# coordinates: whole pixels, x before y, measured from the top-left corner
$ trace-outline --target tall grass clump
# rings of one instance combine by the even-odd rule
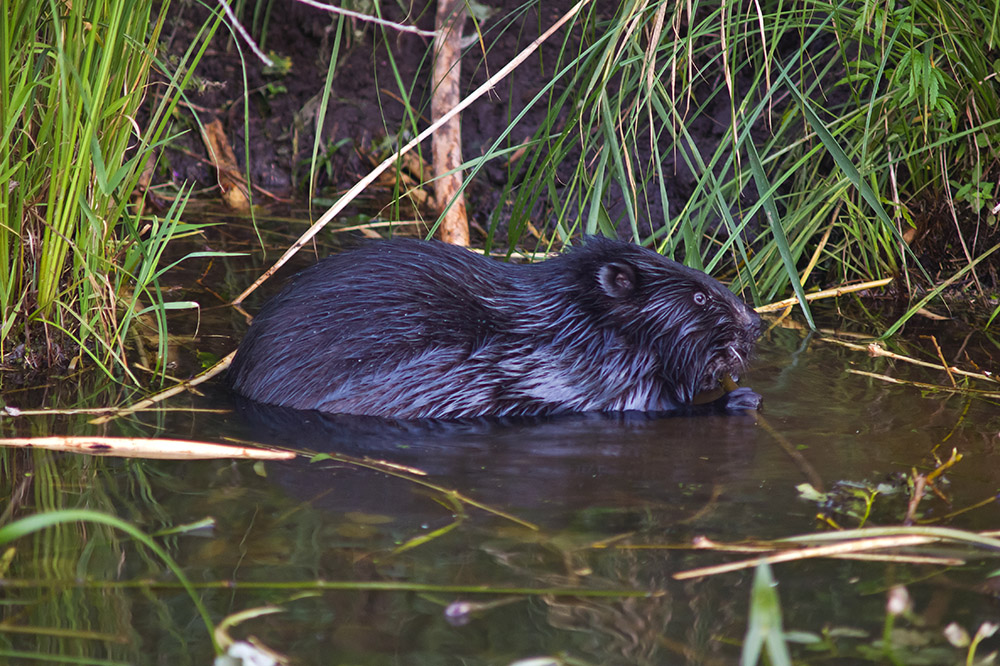
[[[176,74],[157,87],[150,84],[159,38],[170,3],[160,3],[155,18],[151,0],[85,0],[78,2],[11,0],[0,15],[0,182],[0,309],[3,313],[0,354],[10,353],[16,341],[25,343],[24,353],[37,364],[84,352],[109,372],[126,369],[124,350],[130,326],[141,315],[161,315],[165,307],[154,286],[163,245],[178,228],[183,195],[164,219],[142,217],[142,200],[132,200],[144,168],[161,145],[171,110],[217,23],[207,24],[186,54]]]
[[[1000,36],[1000,4],[916,2],[885,6],[859,6],[837,13],[836,34],[850,42],[852,48],[843,50],[844,86],[851,94],[844,106],[852,112],[838,121],[858,136],[856,159],[865,170],[877,175],[884,194],[905,224],[920,225],[921,208],[936,202],[964,204],[963,214],[978,215],[993,204],[995,182],[1000,169],[1000,93],[994,55],[990,54]],[[967,260],[973,260],[976,238],[959,236]]]
[[[548,109],[546,119],[525,146],[524,156],[509,161],[504,210],[494,213],[492,230],[508,218],[513,241],[541,220],[557,244],[580,232],[628,233],[692,265],[714,271],[726,265],[739,285],[761,301],[818,282],[839,282],[921,272],[910,246],[915,236],[943,231],[940,219],[920,219],[930,210],[944,215],[968,265],[985,256],[994,184],[999,173],[1000,91],[991,55],[1000,26],[998,7],[950,1],[903,3],[816,2],[790,3],[775,0],[746,3],[623,1],[612,18],[592,4],[577,20],[584,38],[563,41],[552,86],[531,101]],[[516,142],[500,140],[482,160],[508,156]]]

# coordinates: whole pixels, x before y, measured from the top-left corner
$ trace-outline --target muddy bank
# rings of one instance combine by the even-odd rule
[[[197,70],[203,86],[191,99],[199,109],[183,119],[193,129],[166,153],[170,180],[197,182],[207,196],[216,184],[215,172],[205,157],[192,117],[220,117],[243,169],[248,161],[252,181],[276,198],[302,200],[306,195],[318,111],[335,38],[335,19],[323,12],[294,2],[270,15],[264,49],[290,61],[286,74],[268,74],[264,65],[220,29],[207,56]],[[353,185],[379,160],[390,154],[397,138],[408,139],[429,124],[432,45],[430,38],[356,22],[340,51],[322,134],[323,153],[316,183],[318,193],[329,198]],[[574,21],[556,33],[507,78],[462,114],[463,155],[467,161],[486,152],[520,113],[525,113],[502,145],[515,146],[529,140],[552,113],[552,102],[563,92],[569,77],[558,78],[539,103],[524,111],[551,82],[560,67],[594,40]],[[495,8],[495,13],[477,25],[468,20],[460,93],[465,97],[520,52],[573,5],[567,0],[528,5],[508,1]],[[470,181],[467,192],[470,221],[486,230],[512,172],[508,158],[494,159]],[[715,94],[686,127],[703,154],[711,154],[729,127],[729,97]],[[671,216],[679,213],[694,191],[696,178],[678,151],[662,152],[663,171],[671,176],[663,185]],[[426,209],[385,210],[394,193],[386,186],[370,188],[358,206],[369,215],[428,214]],[[394,6],[385,8],[386,19],[432,31],[434,4],[404,13]],[[191,6],[172,19],[176,28],[173,50],[187,43],[180,37],[197,29],[206,17]],[[611,217],[624,221],[625,205],[620,188],[612,185],[602,197]],[[647,189],[644,216],[663,222],[659,187]],[[531,223],[543,227],[553,198],[540,196],[538,205],[530,211]],[[600,2],[593,10],[600,21],[611,21],[618,7]],[[636,160],[649,162],[650,146],[636,146]],[[568,159],[561,175],[569,180],[573,166]],[[429,142],[420,147],[422,159],[429,161]],[[273,198],[258,191],[257,202]],[[245,61],[247,84],[242,85]]]

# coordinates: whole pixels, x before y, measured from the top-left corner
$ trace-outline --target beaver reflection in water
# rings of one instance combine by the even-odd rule
[[[357,249],[330,257],[303,271],[254,318],[227,375],[235,392],[258,402],[335,413],[404,418],[455,418],[595,411],[735,411],[760,408],[760,396],[742,387],[706,405],[692,405],[696,393],[716,388],[722,375],[740,373],[760,331],[760,318],[717,280],[635,245],[593,236],[581,246],[538,264],[518,265],[496,261],[460,247],[442,243],[402,239],[370,242]]]

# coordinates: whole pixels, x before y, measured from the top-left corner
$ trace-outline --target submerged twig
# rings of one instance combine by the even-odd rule
[[[818,340],[836,344],[853,350],[865,352],[872,356],[881,356],[933,369],[942,369],[941,365],[890,352],[876,342],[872,342],[866,345],[857,344],[833,338],[822,337]],[[949,374],[955,374],[1000,384],[1000,381],[993,374],[982,372],[974,372],[962,370],[954,366],[948,366],[946,369]]]
[[[517,517],[512,514],[475,500],[453,489],[449,489],[418,477],[414,474],[414,470],[421,475],[427,474],[419,470],[372,458],[358,458],[344,454],[336,453],[323,453],[315,460],[328,459],[374,470],[409,481],[440,493],[444,496],[505,519],[535,531],[540,529],[538,525]]]
[[[757,424],[765,430],[774,440],[778,445],[795,464],[807,479],[812,486],[819,491],[823,491],[824,485],[822,479],[819,474],[804,455],[783,435],[770,425],[759,413],[757,416]]]
[[[917,524],[928,524],[932,522],[944,522],[949,521],[958,516],[989,505],[997,503],[1000,499],[995,493],[984,499],[946,514],[941,515],[933,519],[923,519],[917,520]]]
[[[818,490],[822,490],[824,486],[822,479],[816,470],[800,451],[783,435],[770,425],[764,416],[757,411],[747,410],[745,411],[756,420],[757,425],[764,429],[793,461],[810,483]],[[738,387],[730,375],[722,376],[721,383],[725,391],[731,392]]]
[[[902,380],[890,376],[864,371],[852,369],[847,369],[847,373],[874,378],[889,383],[912,386],[924,390],[969,395],[977,397],[1000,399],[1000,392],[933,384],[909,380]]]
[[[90,420],[91,424],[102,424],[119,417],[139,411],[168,398],[173,396],[216,376],[228,368],[236,352],[233,351],[204,372],[189,380],[180,383],[172,387],[127,407],[112,409],[113,413]]]

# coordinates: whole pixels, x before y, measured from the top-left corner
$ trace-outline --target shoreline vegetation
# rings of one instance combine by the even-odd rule
[[[893,295],[910,301],[909,311],[874,334],[888,337],[941,294],[985,304],[982,327],[996,319],[1000,238],[996,211],[1000,126],[1000,87],[993,62],[1000,20],[990,8],[964,4],[761,3],[737,9],[720,3],[621,2],[614,12],[588,1],[471,12],[462,35],[463,82],[440,93],[428,80],[433,53],[434,5],[404,15],[323,14],[326,52],[313,55],[326,71],[308,87],[314,110],[295,141],[307,158],[299,187],[277,194],[253,182],[256,146],[249,136],[261,89],[248,90],[248,80],[266,69],[272,98],[289,98],[296,72],[280,56],[297,45],[283,42],[272,5],[203,6],[197,15],[176,6],[133,0],[63,4],[16,1],[0,20],[0,114],[5,132],[0,149],[0,311],[0,360],[7,369],[92,366],[117,383],[147,387],[165,382],[170,314],[200,308],[194,300],[171,300],[162,287],[175,265],[230,255],[184,213],[187,202],[221,196],[232,208],[309,196],[314,203],[335,202],[285,254],[293,253],[328,223],[349,213],[391,227],[417,216],[420,234],[433,233],[465,191],[470,194],[472,245],[501,253],[557,251],[582,233],[628,237],[729,281],[756,306],[794,297],[809,321],[809,293],[891,278]],[[344,64],[362,51],[394,75],[368,86],[382,109],[386,149],[376,161],[373,144],[331,142],[328,127],[342,77]],[[506,127],[465,152],[460,185],[437,204],[426,193],[436,184],[424,157],[441,118],[485,104],[506,105]],[[212,83],[200,69],[226,49],[242,53],[242,81],[226,82],[228,118],[242,118],[242,141],[196,100]],[[217,192],[175,177],[185,131],[204,138]],[[344,173],[343,154],[372,158],[364,174],[348,188],[323,174]],[[423,48],[422,66],[406,69],[400,34]],[[539,32],[516,52],[506,52],[510,32],[533,27]],[[197,234],[204,249],[177,256],[170,243]],[[372,206],[356,198],[367,189],[383,189],[389,204]],[[430,119],[431,99],[446,92],[447,111]],[[498,98],[528,75],[531,93]],[[228,296],[237,307],[249,291]]]
[[[328,14],[293,0],[190,3],[140,0],[9,0],[0,23],[0,410],[6,503],[0,525],[7,612],[0,655],[22,660],[100,663],[191,662],[212,653],[270,663],[318,659],[421,661],[454,654],[471,663],[652,663],[664,654],[700,663],[741,653],[742,663],[793,664],[792,654],[884,663],[989,663],[992,658],[996,490],[988,470],[996,445],[996,321],[1000,312],[1000,83],[1000,5],[944,2],[685,2],[562,0],[465,5],[464,19],[440,5],[352,1]],[[499,258],[542,258],[587,233],[627,237],[727,281],[760,311],[806,315],[773,323],[761,364],[785,410],[745,421],[578,422],[546,433],[512,427],[497,441],[408,422],[388,439],[294,415],[267,427],[200,393],[233,357],[215,326],[254,312],[248,269],[341,235],[429,234],[464,210],[472,245]],[[969,306],[975,328],[940,343],[925,331],[886,339],[953,302]],[[808,303],[831,297],[855,298],[864,319],[815,325]],[[435,38],[446,24],[461,71],[447,86],[433,85]],[[428,142],[461,106],[463,125],[444,177]],[[212,207],[243,215],[247,229],[210,222]],[[295,201],[311,206],[306,220],[278,218]],[[169,352],[184,345],[190,365],[171,366]],[[235,236],[255,254],[231,260]],[[883,296],[894,300],[888,314],[866,307]],[[279,625],[253,621],[286,610]]]

